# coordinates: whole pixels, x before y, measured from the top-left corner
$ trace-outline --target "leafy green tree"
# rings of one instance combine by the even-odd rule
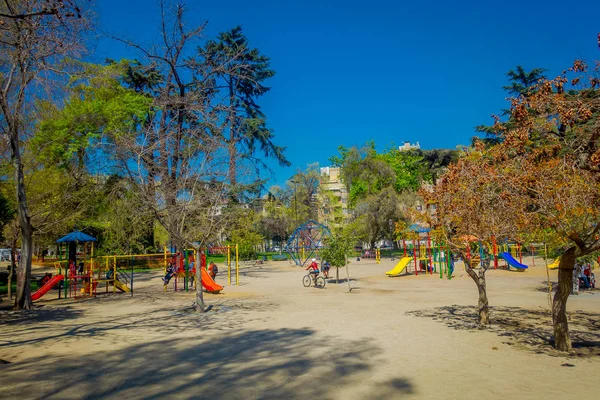
[[[57,231],[67,231],[75,226],[91,228],[98,234],[104,251],[117,252],[143,251],[154,245],[153,235],[154,218],[147,208],[141,207],[139,198],[133,195],[131,187],[119,174],[105,175],[97,173],[101,171],[117,171],[108,140],[112,134],[135,130],[139,122],[148,117],[152,99],[120,85],[121,78],[130,65],[128,60],[103,66],[79,63],[80,73],[75,75],[69,87],[70,94],[62,108],[50,102],[41,102],[42,118],[35,136],[28,142],[28,148],[35,152],[40,168],[31,168],[31,174],[37,178],[30,181],[43,183],[36,192],[41,198],[49,190],[52,201],[38,202],[46,205],[47,211],[38,209],[37,213],[47,226],[45,230],[38,226],[36,238],[49,244],[53,242]],[[51,221],[60,221],[62,226],[53,225]],[[71,210],[65,218],[64,209]],[[138,236],[145,231],[143,240]],[[46,182],[53,182],[49,187]]]
[[[528,72],[519,64],[515,70],[510,70],[505,74],[509,79],[509,85],[502,87],[511,97],[526,97],[534,93],[537,88],[538,84],[546,79],[544,73],[548,70],[541,68],[535,68]],[[493,145],[501,142],[502,138],[497,132],[496,125],[480,125],[475,128],[476,132],[484,133],[486,137],[482,138],[476,136],[471,139],[474,146],[476,141],[480,141],[486,145]],[[510,117],[504,124],[508,130],[514,123],[510,110],[504,109],[501,115]],[[493,116],[497,123],[501,117]]]
[[[353,209],[354,218],[359,222],[358,234],[362,240],[374,247],[376,242],[382,239],[394,240],[394,224],[406,217],[402,210],[413,206],[414,201],[403,206],[402,200],[407,196],[400,197],[398,193],[414,193],[429,176],[428,165],[420,151],[400,151],[392,146],[387,152],[380,154],[375,151],[375,142],[368,142],[360,149],[339,147],[340,156],[335,156],[330,159],[334,164],[341,166],[342,170],[342,177],[349,193],[349,202]]]
[[[331,191],[321,189],[318,193],[317,198],[317,205],[319,212],[319,221],[330,228],[343,225],[347,216],[344,213],[344,208],[340,198],[336,194]]]
[[[137,254],[157,251],[154,234],[155,226],[155,219],[153,214],[144,206],[144,202],[139,199],[126,178],[111,174],[102,186],[100,193],[101,203],[97,205],[95,214],[86,219],[88,225],[93,231],[97,231],[100,245],[99,252],[106,254]],[[167,243],[166,239],[163,244]]]
[[[427,176],[430,177],[430,183],[435,184],[439,178],[445,173],[449,165],[457,160],[459,154],[458,150],[452,149],[434,149],[432,150],[421,151],[423,156],[423,160],[426,164],[427,171]]]
[[[515,70],[510,70],[505,74],[509,79],[509,85],[502,87],[511,97],[527,96],[533,92],[541,81],[546,79],[544,73],[548,70],[541,68],[535,68],[528,72],[520,65],[518,65]]]
[[[278,244],[281,252],[285,242],[295,227],[294,214],[293,210],[289,205],[288,201],[286,205],[285,199],[278,198],[277,194],[280,192],[277,188],[271,188],[268,198],[263,206],[263,213],[258,216],[256,224],[257,231],[267,239]]]
[[[131,124],[110,132],[108,139],[114,146],[114,156],[118,165],[127,175],[134,191],[168,233],[170,241],[179,248],[186,246],[198,248],[220,240],[224,227],[232,226],[243,209],[235,205],[245,187],[237,184],[239,175],[243,183],[252,182],[254,174],[238,161],[253,159],[255,148],[260,147],[267,156],[281,157],[283,149],[273,144],[273,135],[266,125],[266,120],[256,104],[256,99],[267,91],[262,82],[273,74],[268,67],[268,60],[255,49],[250,49],[240,29],[221,35],[218,41],[209,41],[195,53],[190,50],[200,43],[205,25],[192,26],[187,23],[184,7],[178,4],[172,12],[166,10],[161,0],[161,26],[160,36],[164,39],[160,46],[145,47],[130,41],[124,41],[143,55],[142,61],[149,65],[143,72],[144,77],[151,70],[159,79],[157,84],[141,86],[151,88],[141,93],[130,85],[126,88],[138,95],[151,98],[151,105],[144,118],[131,118]],[[205,307],[201,285],[196,290],[196,311],[203,312]],[[260,169],[261,163],[256,162],[254,166]]]
[[[15,215],[15,211],[14,207],[9,200],[5,197],[4,193],[0,192],[0,242],[5,242],[4,231],[4,227],[13,219]]]
[[[330,159],[335,165],[339,165],[342,170],[342,178],[349,194],[349,200],[350,206],[355,206],[357,202],[369,196],[378,192],[387,186],[394,185],[396,178],[394,170],[384,159],[380,159],[375,151],[375,142],[368,142],[361,148],[353,147],[349,149],[339,146],[341,157],[333,157]]]
[[[214,76],[214,80],[210,80],[211,90],[223,92],[227,99],[227,127],[229,135],[226,140],[229,154],[229,178],[232,185],[236,185],[238,181],[238,172],[237,164],[240,159],[249,160],[264,166],[260,158],[253,155],[258,147],[265,156],[274,158],[283,166],[290,166],[284,155],[284,148],[276,145],[273,141],[274,135],[272,130],[267,125],[266,117],[257,103],[257,99],[267,93],[270,88],[264,85],[265,81],[274,76],[276,72],[270,68],[270,59],[261,53],[258,49],[250,47],[241,27],[238,26],[230,30],[219,34],[217,40],[209,40],[199,53],[209,68],[208,74]]]
[[[377,155],[377,158],[382,160],[391,167],[395,174],[395,189],[397,192],[408,191],[414,191],[418,190],[422,183],[431,179],[425,158],[420,150],[400,150],[393,148],[384,153]]]
[[[321,179],[319,166],[318,162],[308,165],[305,171],[298,171],[287,183],[292,193],[291,201],[293,206],[295,223],[296,227],[310,219],[318,220],[318,205],[316,199],[319,192],[319,188]]]
[[[348,256],[350,253],[356,240],[351,230],[346,230],[346,231],[334,233],[325,240],[325,247],[321,250],[320,255],[323,261],[327,261],[331,266],[336,268],[336,283],[339,283],[339,268],[344,267],[345,266],[349,291],[351,291],[350,281],[348,267]]]
[[[80,2],[73,0],[62,1],[46,0],[23,1],[5,0],[0,5],[0,133],[9,145],[10,159],[13,169],[18,220],[21,228],[21,260],[17,274],[17,295],[15,302],[15,309],[30,309],[32,305],[30,287],[34,227],[31,218],[25,180],[24,161],[22,157],[22,143],[31,133],[36,122],[35,104],[52,91],[48,90],[51,81],[61,81],[53,72],[57,70],[56,66],[67,56],[72,56],[84,43],[78,35],[87,27],[81,11],[84,7]]]
[[[355,210],[355,215],[359,225],[358,231],[361,238],[370,245],[371,248],[375,248],[376,242],[383,239],[393,240],[395,236],[394,231],[395,222],[403,218],[400,208],[399,196],[392,187],[387,187],[377,193],[369,196],[357,204]]]
[[[262,244],[264,237],[255,229],[257,220],[256,214],[253,210],[246,208],[234,207],[223,211],[229,213],[233,213],[236,215],[229,218],[230,222],[227,227],[223,230],[223,234],[228,238],[227,243],[233,245],[238,245],[239,256],[243,260],[249,260],[256,259],[257,253],[256,248]]]

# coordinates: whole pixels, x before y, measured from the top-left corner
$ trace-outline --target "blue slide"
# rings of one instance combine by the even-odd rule
[[[513,258],[511,254],[507,252],[503,252],[502,254],[501,252],[501,256],[508,264],[508,265],[514,268],[519,270],[523,270],[528,268],[529,267],[525,265],[520,263],[515,259]]]

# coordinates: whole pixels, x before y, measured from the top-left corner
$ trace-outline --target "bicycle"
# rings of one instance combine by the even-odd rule
[[[325,287],[326,282],[325,278],[317,274],[314,274],[316,276],[311,276],[312,274],[308,274],[303,277],[303,283],[304,287],[308,287],[313,283],[315,287],[321,289]]]

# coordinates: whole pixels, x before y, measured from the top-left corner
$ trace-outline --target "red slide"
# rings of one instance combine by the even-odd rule
[[[219,285],[213,280],[205,269],[206,268],[201,268],[202,278],[202,284],[205,289],[209,292],[215,293],[219,293],[223,288],[223,287]]]
[[[56,285],[56,284],[64,279],[64,275],[56,275],[52,278],[45,284],[35,292],[31,295],[32,300],[37,300],[47,293],[50,289]]]

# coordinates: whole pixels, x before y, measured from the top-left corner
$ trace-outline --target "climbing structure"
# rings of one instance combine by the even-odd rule
[[[317,254],[319,250],[324,246],[324,239],[330,236],[331,233],[328,227],[313,220],[309,220],[297,228],[289,239],[286,246],[285,251],[290,254],[296,265],[303,266],[307,261]]]

